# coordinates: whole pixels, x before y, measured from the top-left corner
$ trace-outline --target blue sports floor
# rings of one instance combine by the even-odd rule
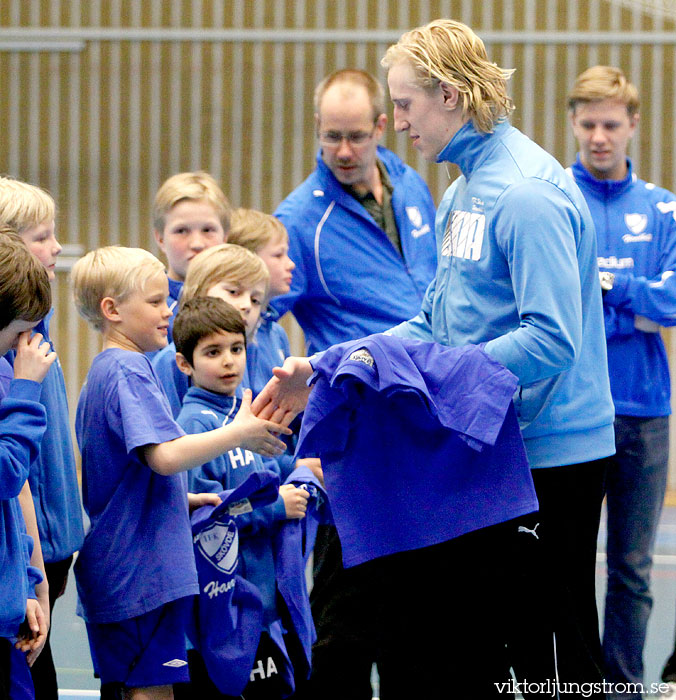
[[[662,665],[671,652],[673,646],[676,614],[676,505],[665,507],[659,530],[653,576],[654,607],[649,626],[647,643],[645,653],[646,673],[645,684],[658,683]],[[71,575],[65,596],[58,603],[55,611],[52,638],[52,646],[59,679],[60,693],[61,698],[96,697],[97,682],[93,677],[84,623],[75,614],[75,587]],[[597,593],[599,597],[601,616],[606,570],[604,554],[605,542],[605,526],[602,522],[599,538],[599,552],[597,568]]]

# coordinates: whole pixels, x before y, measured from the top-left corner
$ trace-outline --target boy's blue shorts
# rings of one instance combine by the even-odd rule
[[[94,667],[102,683],[121,683],[127,687],[147,687],[189,682],[186,646],[186,628],[194,597],[185,597],[166,604],[137,617],[113,623],[86,623]]]

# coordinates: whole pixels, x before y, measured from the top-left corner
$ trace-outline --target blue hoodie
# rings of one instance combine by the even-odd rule
[[[659,331],[661,326],[674,326],[676,322],[676,197],[669,191],[636,178],[629,160],[626,178],[618,181],[595,179],[584,167],[578,158],[570,170],[587,201],[596,227],[599,268],[615,274],[614,287],[604,295],[603,300],[611,388],[617,414],[644,417],[665,416],[671,414],[669,369],[665,348]]]
[[[554,158],[508,123],[497,124],[491,134],[481,134],[468,121],[441,152],[437,160],[455,162],[463,173],[446,191],[437,213],[436,227],[439,267],[418,316],[392,330],[396,335],[434,341],[454,347],[482,343],[486,352],[516,375],[519,381],[515,402],[531,467],[549,467],[590,461],[614,454],[613,406],[609,388],[600,286],[598,276],[594,227],[587,205],[579,189]]]
[[[274,523],[287,519],[283,499],[279,495],[274,504],[257,509],[251,513],[240,515],[238,521],[238,531],[246,533],[247,546],[239,552],[242,564],[241,575],[258,587],[263,603],[266,625],[279,617],[277,612],[274,558],[271,529]],[[267,470],[278,473],[276,460],[264,460],[260,455],[241,448],[235,448],[188,472],[188,489],[193,493],[206,492],[218,493],[238,487],[251,474],[258,471]],[[178,424],[189,434],[203,433],[230,423],[235,416],[241,403],[241,399],[211,392],[192,385],[183,398],[183,407],[177,419]]]
[[[65,383],[61,365],[58,358],[50,368],[41,385],[40,402],[45,408],[49,418],[38,456],[31,466],[29,480],[34,503],[43,556],[45,563],[62,561],[66,559],[81,547],[84,539],[82,512],[70,426]],[[53,308],[48,316],[35,327],[35,332],[41,333],[54,350],[49,334],[49,323],[53,313]],[[8,361],[13,364],[15,351],[7,354]]]
[[[46,425],[46,411],[39,401],[41,384],[24,379],[12,380],[7,387],[7,371],[3,372],[3,379],[0,383],[0,595],[0,637],[11,638],[16,635],[25,617],[27,599],[35,597],[34,586],[42,580],[40,572],[29,564],[33,545],[33,539],[27,534],[18,496],[28,477],[29,466],[37,456]],[[5,370],[8,363],[0,359]]]
[[[362,205],[343,188],[318,153],[316,170],[278,206],[275,214],[284,224],[289,234],[289,255],[296,265],[289,294],[274,299],[273,305],[281,314],[291,310],[305,332],[310,354],[325,349],[333,344],[383,331],[418,312],[426,288],[433,276],[436,262],[433,232],[435,209],[429,190],[420,176],[390,151],[379,146],[378,156],[386,168],[393,188],[392,207],[401,241],[403,256],[396,250],[386,235]]]

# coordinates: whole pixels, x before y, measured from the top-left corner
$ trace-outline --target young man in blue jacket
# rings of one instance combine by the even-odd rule
[[[502,602],[504,609],[523,604],[524,618],[516,623],[520,637],[504,654],[498,610],[484,641],[467,642],[485,617],[486,602],[476,596],[477,579],[469,574],[452,579],[448,599],[429,601],[420,596],[420,625],[443,625],[449,644],[405,650],[412,657],[408,667],[431,696],[442,696],[446,674],[484,682],[482,697],[500,697],[503,663],[513,664],[518,677],[524,678],[515,660],[539,637],[552,652],[535,674],[550,696],[553,683],[589,683],[590,697],[603,697],[602,664],[595,598],[595,554],[606,458],[614,452],[613,411],[608,378],[593,222],[581,192],[554,159],[507,122],[513,106],[505,85],[511,73],[489,61],[483,43],[465,24],[440,19],[403,35],[384,57],[397,131],[408,132],[414,146],[428,161],[456,163],[463,174],[447,190],[436,216],[436,233],[439,262],[435,280],[430,284],[417,317],[392,329],[393,334],[453,346],[477,344],[514,374],[519,382],[515,402],[540,507],[538,525],[522,536],[537,537],[542,549],[543,566],[533,566],[534,577],[526,600]],[[294,390],[294,367],[307,379],[311,368],[307,361],[291,359],[253,406],[260,416],[294,414],[308,393]],[[471,572],[472,551],[454,563],[458,572]],[[498,583],[492,605],[504,594]],[[543,615],[532,615],[537,606],[545,606]],[[546,580],[536,579],[541,567]]]
[[[608,574],[603,645],[607,678],[610,682],[640,684],[643,680],[643,649],[651,606],[650,577],[653,549],[667,481],[670,401],[670,379],[666,352],[659,328],[676,324],[676,195],[637,178],[626,152],[639,120],[639,93],[619,68],[597,65],[580,74],[568,97],[571,124],[580,149],[571,172],[586,199],[596,226],[599,267],[604,284],[603,305],[611,389],[616,411],[615,423],[616,455],[609,463],[607,481],[608,536],[607,540]]]
[[[347,69],[328,75],[317,87],[315,93],[315,123],[320,147],[315,171],[280,204],[274,214],[285,224],[289,237],[289,255],[296,265],[289,293],[273,301],[273,305],[281,314],[291,310],[304,331],[310,353],[325,349],[330,345],[384,330],[417,312],[426,288],[433,276],[436,262],[433,232],[435,209],[429,190],[420,176],[393,153],[378,145],[387,125],[383,87],[369,74],[359,70]]]

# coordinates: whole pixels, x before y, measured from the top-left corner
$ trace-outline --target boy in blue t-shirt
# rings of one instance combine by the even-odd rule
[[[189,433],[201,433],[229,423],[237,413],[241,401],[235,395],[246,368],[246,329],[241,317],[233,307],[217,298],[196,297],[183,303],[175,322],[174,337],[177,349],[176,361],[180,369],[192,379],[192,385],[185,395],[182,409],[177,421]],[[264,619],[258,653],[244,697],[280,698],[282,691],[280,668],[283,653],[271,640],[277,636],[273,630],[280,628],[273,540],[275,525],[287,519],[299,519],[305,516],[308,492],[292,485],[283,485],[275,503],[238,517],[238,529],[240,533],[240,574],[257,588],[263,603]],[[256,454],[240,445],[188,472],[189,490],[216,493],[237,487],[253,472],[269,468],[276,472],[276,465],[271,461],[267,464]],[[200,691],[199,697],[222,697],[210,687],[208,680],[196,673],[193,678],[193,691]],[[256,669],[265,669],[266,673],[257,673]]]
[[[91,523],[75,566],[81,614],[85,618],[94,664],[103,684],[123,687],[126,698],[173,698],[172,684],[188,680],[185,644],[185,626],[192,596],[198,592],[188,508],[219,501],[215,494],[187,494],[187,480],[180,472],[194,468],[239,445],[272,457],[285,449],[275,434],[290,432],[280,426],[253,418],[248,411],[252,395],[246,392],[240,410],[231,424],[200,435],[186,435],[174,420],[166,398],[146,354],[166,346],[170,311],[167,305],[168,286],[162,263],[146,250],[110,246],[90,252],[76,263],[71,274],[77,310],[102,334],[103,348],[92,364],[77,407],[76,432],[82,456],[83,502]]]
[[[32,689],[27,662],[32,662],[45,642],[49,616],[36,599],[35,587],[42,579],[42,572],[33,565],[40,563],[33,553],[33,540],[27,533],[26,522],[35,523],[35,516],[30,497],[20,503],[19,497],[26,488],[30,464],[37,456],[46,425],[46,410],[39,402],[42,381],[57,357],[38,332],[32,336],[30,332],[48,312],[51,304],[51,293],[47,273],[17,235],[7,233],[7,226],[0,237],[0,356],[15,348],[16,354],[13,373],[4,360],[0,376],[0,552],[0,696],[2,700],[12,697],[12,684],[19,681]],[[13,645],[26,655],[17,653]]]
[[[64,592],[74,552],[80,548],[84,537],[82,514],[63,371],[57,357],[43,381],[39,401],[45,408],[49,418],[38,456],[30,466],[29,481],[33,499],[46,575],[49,586],[49,608],[50,618],[56,600]],[[39,187],[7,177],[0,177],[0,224],[9,224],[16,230],[28,249],[44,267],[51,283],[55,280],[55,266],[61,247],[55,236],[56,207],[51,195]],[[30,668],[38,700],[58,699],[57,678],[48,635],[44,648]],[[49,324],[53,314],[53,309],[35,328],[51,346]],[[14,352],[7,354],[7,360],[12,364]]]

